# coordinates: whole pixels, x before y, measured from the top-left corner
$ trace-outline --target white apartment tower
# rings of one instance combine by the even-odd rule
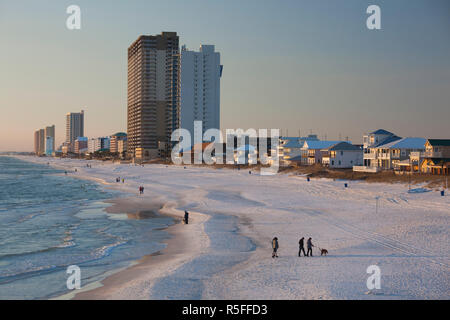
[[[180,55],[180,89],[179,96],[180,128],[187,129],[191,134],[192,144],[194,140],[194,121],[198,120],[203,122],[203,133],[210,128],[215,128],[220,130],[220,81],[223,67],[220,63],[220,53],[215,51],[215,45],[200,45],[199,52],[187,50],[183,45]]]

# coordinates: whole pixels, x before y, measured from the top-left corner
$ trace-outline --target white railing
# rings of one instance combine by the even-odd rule
[[[353,171],[358,172],[362,172],[375,173],[380,171],[381,169],[378,167],[360,166],[353,166]]]

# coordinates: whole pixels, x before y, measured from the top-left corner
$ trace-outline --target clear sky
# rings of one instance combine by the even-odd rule
[[[429,138],[450,138],[450,0],[370,0],[315,1],[287,0],[163,0],[159,1],[61,0],[0,0],[0,150],[29,151],[33,150],[33,134],[36,129],[55,123],[57,146],[64,140],[65,113],[85,110],[85,134],[89,137],[103,136],[126,130],[126,115],[127,47],[141,34],[158,34],[162,31],[177,31],[181,44],[196,50],[200,44],[214,44],[221,55],[224,70],[221,85],[221,128],[279,128],[293,136],[313,132],[329,139],[348,136],[354,142],[361,142],[363,133],[379,128],[387,129],[401,136],[419,136]],[[70,31],[66,27],[66,7],[74,3],[81,7],[81,30]],[[366,9],[371,3],[381,6],[381,30],[366,29]]]

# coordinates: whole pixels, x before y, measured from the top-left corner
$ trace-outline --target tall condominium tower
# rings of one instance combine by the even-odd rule
[[[199,52],[189,51],[183,45],[180,56],[180,88],[179,98],[180,108],[180,127],[189,130],[191,134],[192,144],[194,141],[194,121],[198,120],[203,122],[202,126],[203,130],[202,134],[207,130],[211,128],[220,129],[220,81],[223,67],[220,63],[220,53],[215,51],[214,45],[201,45]]]
[[[68,113],[66,116],[66,142],[69,143],[73,144],[78,137],[84,137],[84,112],[83,110],[79,113]]]
[[[46,144],[45,148],[46,152],[51,151],[51,152],[55,151],[55,125],[51,125],[53,126],[49,126],[45,127],[44,132]],[[48,146],[47,143],[49,143],[51,141],[51,146]],[[48,139],[49,137],[51,140]]]
[[[34,152],[37,156],[39,153],[39,148],[40,138],[40,134],[39,130],[36,130],[34,133]]]
[[[163,32],[159,35],[142,35],[128,47],[128,118],[127,122],[128,146],[128,154],[137,157],[136,148],[139,155],[149,157],[157,157],[161,150],[169,145],[171,133],[177,128],[179,123],[178,100],[177,94],[178,90],[178,68],[179,38],[175,32]]]
[[[39,132],[39,149],[38,153],[39,155],[43,155],[45,152],[45,131],[44,129],[40,129]]]

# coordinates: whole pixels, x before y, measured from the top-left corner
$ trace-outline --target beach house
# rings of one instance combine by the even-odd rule
[[[364,164],[363,169],[369,168],[365,172],[376,172],[380,170],[389,170],[396,169],[407,163],[410,159],[411,153],[416,152],[423,152],[425,149],[426,138],[412,137],[401,138],[394,135],[386,139],[380,144],[366,148],[364,152]],[[354,171],[365,171],[363,170],[358,170],[358,166],[354,167]]]
[[[290,165],[293,160],[301,158],[302,152],[302,148],[305,141],[319,141],[316,134],[311,134],[304,137],[281,137],[279,144],[279,157],[281,166],[286,166]]]
[[[428,139],[425,144],[425,151],[420,154],[423,159],[420,166],[420,171],[424,173],[439,174],[445,175],[449,175],[450,161],[450,139]]]
[[[361,147],[353,145],[347,142],[341,142],[321,150],[322,154],[322,164],[328,167],[333,168],[352,168],[356,165],[362,165],[363,159],[363,151]]]
[[[402,138],[386,130],[382,129],[377,130],[363,136],[363,165],[359,166],[355,165],[353,168],[353,171],[367,172],[376,172],[380,171],[384,167],[388,167],[389,160],[386,154],[381,151],[384,151],[378,148],[381,146],[401,139]]]
[[[323,151],[337,144],[346,141],[334,141],[324,140],[322,141],[305,141],[301,149],[302,153],[301,155],[302,159],[302,164],[307,165],[322,164],[323,157],[328,155],[327,151]]]

